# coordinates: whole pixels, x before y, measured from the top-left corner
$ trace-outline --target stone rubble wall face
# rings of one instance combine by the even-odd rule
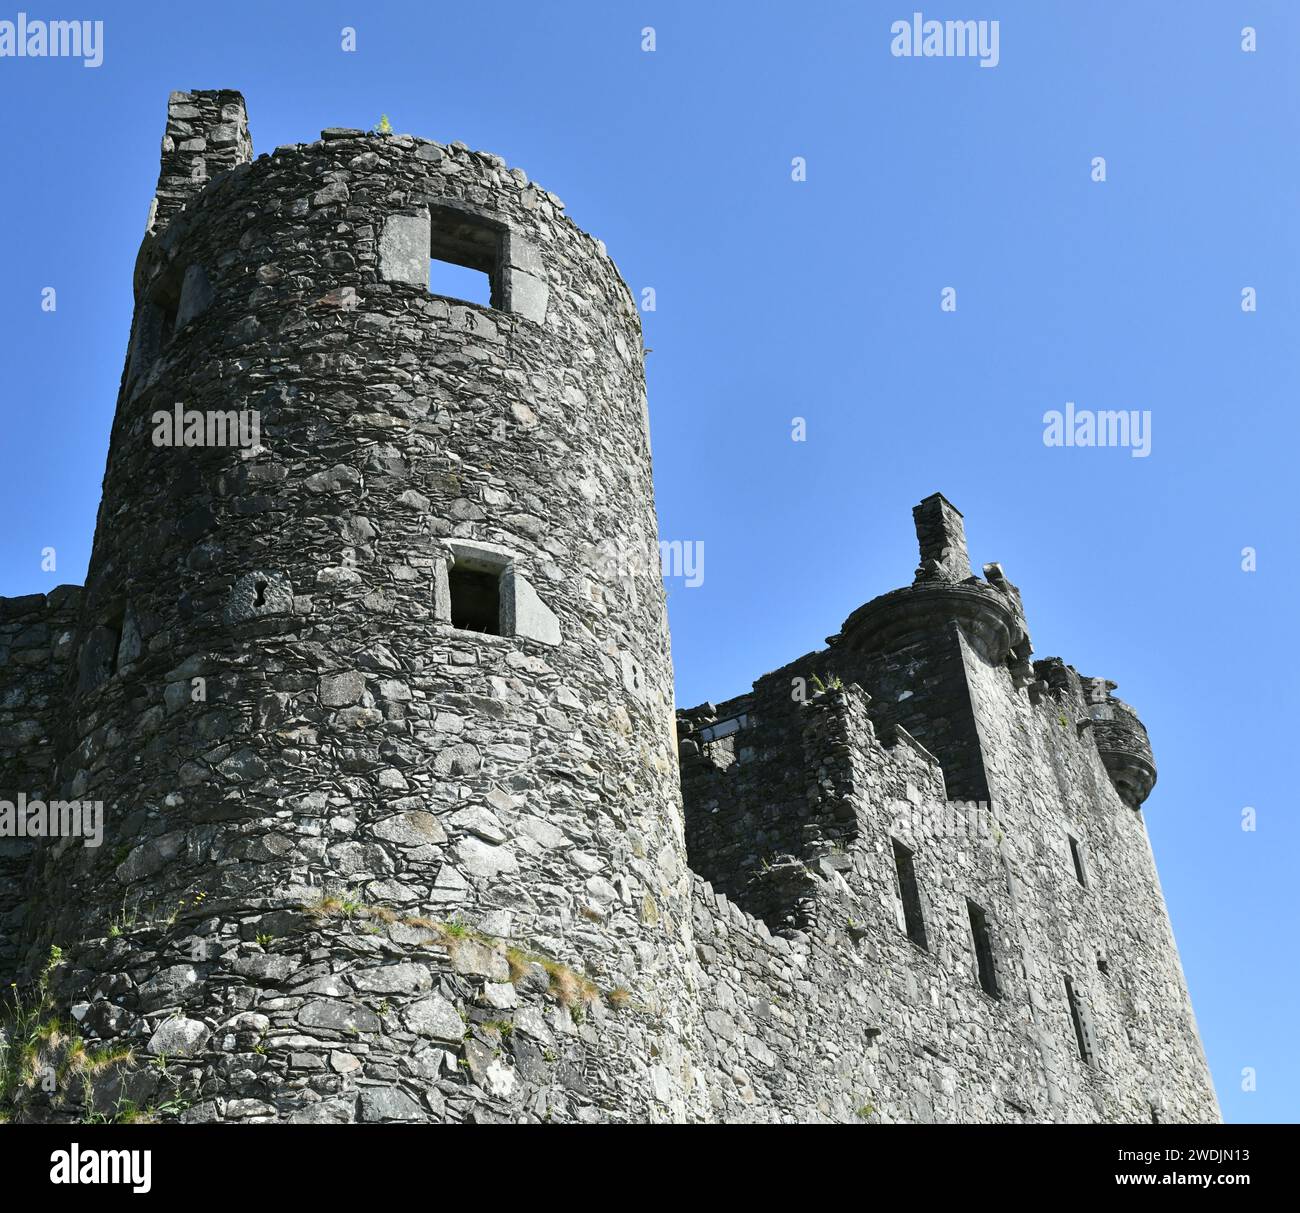
[[[59,732],[65,700],[67,670],[75,650],[75,636],[81,593],[78,586],[61,586],[48,593],[0,599],[0,800],[18,807],[19,797],[48,802],[56,788],[55,775]],[[19,941],[28,912],[31,891],[29,879],[33,855],[43,843],[31,837],[0,837],[0,991],[8,990],[17,976]]]
[[[1033,706],[1005,667],[986,662],[963,639],[960,643],[995,793],[991,817],[972,804],[945,802],[942,772],[906,743],[884,748],[874,736],[864,696],[855,686],[828,697],[843,720],[819,767],[808,766],[807,822],[826,817],[816,790],[847,753],[857,829],[839,833],[843,853],[804,852],[816,880],[800,911],[805,929],[772,934],[768,925],[701,880],[694,913],[702,1016],[697,1051],[715,1118],[728,1121],[1103,1122],[1206,1122],[1220,1119],[1140,814],[1119,799],[1088,733],[1074,726],[1089,713],[1077,683]],[[891,838],[913,850],[927,936],[924,951],[905,934]],[[764,813],[742,793],[727,801],[720,774],[708,791],[721,810],[712,830],[747,836]],[[967,901],[985,911],[1000,995],[992,998],[980,986]],[[1062,982],[1072,975],[1093,1032],[1096,1066],[1081,1060]],[[787,721],[768,731],[757,712],[744,743],[758,751],[787,745]],[[1066,837],[1067,828],[1083,844],[1089,887],[1078,885]],[[689,774],[684,783],[688,820],[700,809]],[[825,712],[817,699],[799,710]]]
[[[1091,704],[1075,672],[1054,659],[1030,668],[1018,594],[1012,621],[969,572],[961,514],[937,494],[916,508],[924,595],[901,590],[855,612],[832,644],[758,680],[751,695],[682,713],[681,782],[671,729],[672,679],[650,469],[640,328],[632,298],[601,246],[566,220],[560,202],[496,157],[410,138],[339,131],[254,161],[240,95],[205,91],[172,95],[160,179],[135,275],[137,304],[87,585],[0,602],[0,794],[103,800],[104,846],[0,840],[0,976],[31,977],[56,945],[55,1002],[92,1044],[128,1045],[157,1064],[107,1072],[92,1092],[96,1112],[110,1116],[124,1098],[186,1121],[1084,1121],[1216,1121],[1219,1116],[1140,812],[1122,802],[1098,744],[1120,731],[1149,762],[1145,729],[1120,701]],[[423,278],[424,215],[432,204],[502,233],[493,309],[430,296]],[[501,637],[451,627],[448,563],[506,560]],[[260,447],[157,447],[154,413],[257,411]],[[893,843],[913,853],[926,946],[907,937]],[[64,1091],[28,1098],[20,1119],[79,1120],[86,1111]],[[998,996],[982,989],[968,902],[986,916]],[[1081,1059],[1063,984],[1069,974],[1085,1011],[1096,1064]],[[698,729],[743,711],[747,727],[701,746]],[[1088,885],[1077,881],[1066,832],[1079,839]],[[894,631],[871,636],[883,600]],[[992,809],[948,800],[976,789]]]
[[[1029,939],[1038,943],[1038,995],[1058,1036],[1071,1040],[1062,987],[1067,973],[1088,1007],[1098,1047],[1098,1069],[1079,1066],[1070,1053],[1052,1078],[1066,1107],[1093,1104],[1099,1120],[1149,1121],[1153,1110],[1160,1121],[1199,1123],[1221,1119],[1141,811],[1124,804],[1104,766],[1090,725],[1091,707],[1076,673],[1067,667],[1064,687],[1035,706],[1025,694],[1014,689],[1006,666],[992,666],[967,648],[966,661],[981,731],[986,740],[990,784],[1024,895],[1019,916]],[[1075,877],[1068,836],[1077,839],[1085,867],[1086,888]]]
[[[37,876],[44,895],[23,942],[30,971],[55,943],[71,956],[63,989],[92,1035],[175,1055],[172,1077],[202,1090],[189,1119],[684,1119],[687,1109],[691,905],[671,723],[672,685],[662,584],[653,561],[620,573],[601,563],[602,546],[656,550],[639,321],[629,293],[601,246],[562,217],[556,200],[495,157],[411,139],[328,132],[323,142],[280,150],[213,181],[145,241],[130,361],[116,415],[79,642],[125,611],[140,639],[135,659],[70,703],[62,785],[105,800],[109,833],[100,851],[42,852]],[[547,285],[544,319],[448,301],[379,274],[379,245],[388,217],[450,199],[505,227]],[[559,626],[559,644],[457,631],[434,617],[448,540],[501,546]],[[152,415],[179,402],[191,410],[259,410],[262,450],[156,448]],[[510,984],[497,936],[552,958],[592,981],[602,997],[574,1011],[545,993],[545,973]],[[470,923],[475,936],[451,945],[422,928],[367,917],[372,906],[404,918]],[[159,325],[162,286],[193,316],[168,342]],[[332,893],[368,909],[313,917],[301,907]]]
[[[1021,1023],[1026,985],[1004,958],[999,968],[1002,999],[989,998],[977,985],[965,898],[980,903],[995,926],[1010,919],[1009,896],[994,837],[977,832],[946,837],[942,778],[938,768],[905,742],[886,749],[875,739],[862,693],[852,687],[831,697],[853,755],[850,763],[857,831],[841,852],[814,863],[820,878],[809,929],[778,937],[725,900],[703,895],[697,904],[696,939],[703,977],[700,1056],[715,1056],[709,1088],[716,1116],[723,1120],[977,1122],[1035,1120],[1036,1073]],[[913,851],[926,929],[925,951],[904,933],[892,843],[896,839]]]

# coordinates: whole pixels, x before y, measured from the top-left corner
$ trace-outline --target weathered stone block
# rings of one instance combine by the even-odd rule
[[[415,285],[428,285],[431,242],[429,212],[425,210],[419,213],[390,215],[384,223],[379,245],[379,273],[385,280]]]

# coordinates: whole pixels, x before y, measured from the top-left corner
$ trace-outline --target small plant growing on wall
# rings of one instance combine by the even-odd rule
[[[816,692],[821,693],[843,690],[844,686],[842,679],[838,674],[829,675],[825,681],[815,673],[811,675],[810,680]]]

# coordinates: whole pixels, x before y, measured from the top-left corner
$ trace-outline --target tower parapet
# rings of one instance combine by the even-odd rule
[[[1030,641],[1018,589],[1007,580],[1000,564],[985,565],[987,581],[972,574],[961,513],[937,492],[913,509],[921,560],[912,584],[877,597],[851,613],[831,642],[830,658],[840,673],[872,691],[872,716],[879,726],[902,726],[942,760],[950,794],[966,800],[989,801],[991,793],[984,752],[965,666],[972,657],[990,668],[1008,668],[1018,686],[1029,682]]]

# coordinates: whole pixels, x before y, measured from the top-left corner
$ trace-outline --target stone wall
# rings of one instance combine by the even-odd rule
[[[64,585],[46,594],[0,599],[0,813],[13,812],[13,819],[0,824],[0,990],[7,990],[17,975],[18,942],[28,913],[31,890],[28,883],[32,859],[41,841],[21,835],[16,823],[19,810],[34,801],[47,803],[54,792],[59,730],[68,692],[67,681],[81,597],[80,587]]]
[[[1023,790],[990,806],[944,800],[941,774],[915,745],[880,746],[871,729],[862,692],[854,685],[803,705],[803,713],[834,712],[854,738],[851,781],[839,783],[835,801],[853,805],[854,819],[835,850],[807,863],[799,890],[803,928],[776,932],[701,880],[694,908],[702,1019],[696,1050],[715,1117],[727,1121],[1084,1122],[1215,1121],[1220,1118],[1140,819],[1111,788],[1099,757],[1074,725],[1083,700],[1061,697],[1012,713],[998,742],[1010,758],[997,769]],[[895,839],[913,852],[925,931],[924,948],[908,938],[893,851]],[[970,905],[977,906],[986,923],[996,996],[981,983]],[[1082,1006],[1092,1059],[1082,1058],[1063,979],[1069,976]],[[1083,844],[1088,888],[1076,878],[1066,830]],[[739,805],[731,806],[739,829],[748,823]],[[688,820],[697,810],[686,778]]]
[[[86,588],[0,602],[0,789],[104,802],[104,845],[0,843],[0,960],[94,1047],[113,1051],[91,1081],[0,1091],[8,1117],[66,1121],[138,1108],[181,1121],[1193,1121],[1218,1117],[1139,808],[1156,777],[1144,726],[1107,683],[1031,655],[1020,595],[996,564],[972,575],[961,512],[936,493],[915,508],[921,558],[914,582],[854,611],[828,646],[758,680],[748,695],[674,715],[666,613],[657,550],[640,328],[632,297],[602,245],[569,223],[559,200],[492,155],[413,138],[337,129],[255,160],[239,94],[201,91],[171,96],[159,183],[135,273],[136,307]],[[431,256],[486,273],[491,307],[429,294]]]
[[[169,99],[166,127],[162,141],[159,179],[147,226],[148,231],[162,230],[212,179],[253,158],[244,98],[232,90],[209,90],[191,92],[173,92]]]
[[[95,1039],[171,1057],[166,1091],[136,1071],[131,1100],[184,1106],[187,1119],[682,1119],[686,1114],[691,908],[672,725],[671,678],[663,587],[654,567],[611,567],[611,547],[657,547],[638,312],[604,247],[566,219],[561,202],[494,156],[405,136],[338,130],[204,178],[176,168],[190,137],[248,159],[233,93],[173,96],[156,208],[136,272],[137,307],[77,641],[79,683],[68,708],[59,787],[105,801],[109,831],[99,851],[40,852],[35,877],[41,894],[21,943],[29,974],[59,945],[58,995]],[[158,418],[179,406],[204,416],[257,413],[259,432],[248,445],[157,446]],[[428,293],[432,251],[488,261],[496,306],[480,307]],[[500,597],[486,632],[454,625],[459,584]],[[25,1114],[65,1115],[57,1103]]]
[[[937,576],[925,553],[939,548],[932,509],[916,517],[923,561],[913,590],[892,592],[856,611],[828,648],[758,680],[751,696],[682,713],[683,788],[691,864],[704,878],[695,913],[702,1019],[698,1049],[716,1117],[739,1120],[1203,1122],[1220,1118],[1140,812],[1155,766],[1138,782],[1129,761],[1150,763],[1145,728],[1102,680],[1083,679],[1057,658],[1029,665],[1019,596],[997,568],[989,584]],[[966,772],[978,771],[987,800],[951,800],[946,753]],[[946,525],[940,546],[950,567],[969,570],[960,528]],[[827,691],[800,702],[791,685],[809,670],[822,670]],[[704,731],[743,708],[745,728],[714,741]],[[897,853],[908,853],[915,884],[911,926]],[[912,738],[899,719],[915,724],[935,754]]]

